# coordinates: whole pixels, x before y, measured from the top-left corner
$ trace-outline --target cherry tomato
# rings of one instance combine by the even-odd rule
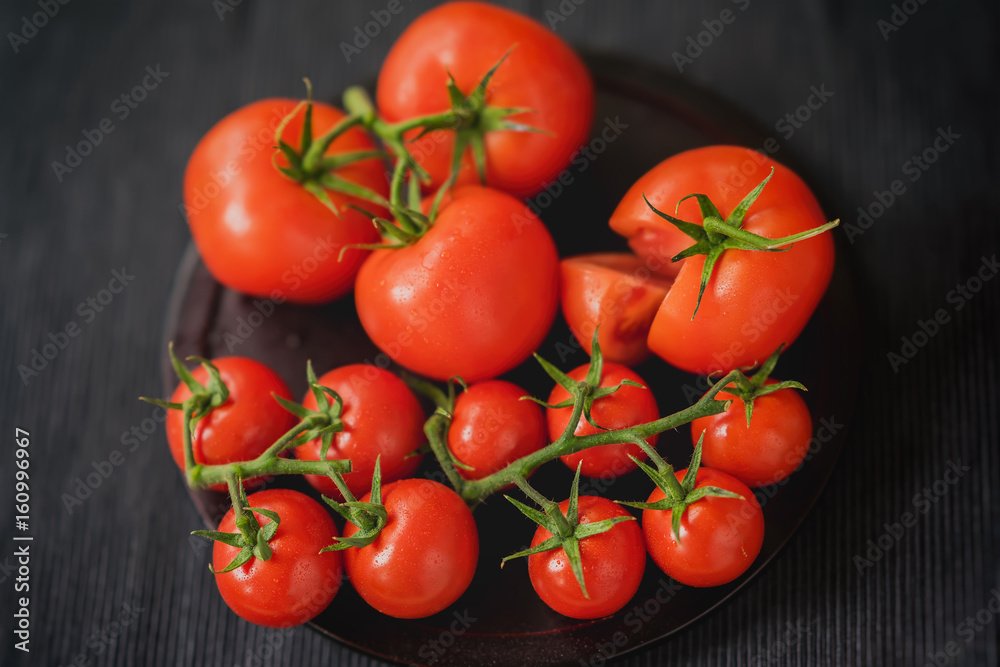
[[[274,399],[272,393],[288,400],[292,399],[290,391],[280,377],[264,364],[247,358],[234,356],[217,359],[213,361],[229,391],[229,399],[198,421],[192,435],[192,448],[196,464],[215,465],[255,459],[296,424],[297,419]],[[179,410],[170,410],[166,422],[167,437],[172,456],[181,470],[185,470],[183,435],[183,413]],[[171,398],[171,402],[181,403],[191,397],[191,392],[184,383],[180,383]],[[191,371],[193,378],[204,386],[209,381],[209,374],[202,365]],[[260,482],[257,478],[244,481],[245,488],[257,486]],[[223,484],[210,487],[216,490],[226,490]]]
[[[781,343],[790,344],[802,330],[826,290],[832,274],[834,257],[833,240],[828,233],[797,242],[784,252],[727,250],[718,261],[693,320],[705,256],[696,256],[683,260],[673,285],[654,318],[648,338],[649,349],[676,367],[703,375],[731,370],[765,360]],[[769,238],[780,238],[814,228],[827,222],[820,207],[807,185],[788,168],[749,149],[731,146],[715,146],[682,152],[657,165],[634,184],[613,213],[610,227],[627,238],[652,269],[673,272],[664,261],[694,242],[651,210],[643,199],[643,193],[656,209],[673,215],[679,200],[692,193],[707,194],[723,216],[728,216],[744,197],[774,169],[774,175],[747,212],[742,229]],[[701,225],[702,219],[697,201],[692,198],[681,203],[676,217]]]
[[[448,446],[453,455],[462,463],[474,469],[468,470],[458,467],[459,474],[466,479],[481,479],[501,469],[513,461],[540,449],[548,444],[545,418],[541,409],[536,403],[519,399],[530,394],[518,386],[505,381],[494,380],[473,384],[457,397],[451,425],[448,432]]]
[[[328,512],[316,501],[302,493],[285,489],[270,489],[251,494],[248,498],[251,507],[258,507],[276,512],[281,520],[276,532],[268,544],[272,551],[271,559],[264,561],[254,557],[232,571],[215,575],[219,590],[226,603],[237,615],[255,624],[275,628],[286,628],[308,622],[326,608],[338,592],[342,577],[342,558],[339,552],[320,552],[323,548],[333,543],[338,531]],[[213,568],[223,570],[241,550],[218,541],[214,543]],[[231,508],[221,521],[218,531],[230,533],[237,532],[234,513]],[[254,514],[261,526],[271,523],[269,519],[258,513]]]
[[[389,371],[367,364],[354,364],[332,370],[318,379],[318,383],[333,390],[340,395],[344,403],[341,417],[345,430],[335,434],[327,454],[327,459],[351,459],[353,471],[342,476],[355,497],[370,489],[376,461],[380,457],[381,480],[389,482],[412,475],[420,464],[421,456],[411,454],[426,441],[423,431],[424,415],[419,402],[403,381]],[[329,497],[342,500],[342,496],[330,477],[321,475],[304,475],[312,486]],[[301,460],[319,460],[322,444],[319,438],[294,448],[295,457]],[[315,397],[310,390],[303,401],[305,408],[317,409]]]
[[[541,132],[490,131],[484,135],[488,185],[522,198],[541,191],[568,163],[587,138],[593,117],[594,93],[589,73],[579,57],[555,34],[524,15],[483,2],[451,2],[424,13],[407,28],[392,47],[381,68],[377,88],[377,101],[380,112],[390,123],[449,110],[451,105],[446,84],[450,72],[461,91],[468,95],[507,52],[511,52],[497,70],[487,90],[486,104],[493,107],[530,109],[508,118],[512,121],[529,125]],[[445,182],[449,173],[454,146],[454,131],[435,131],[412,143],[413,156],[431,173],[435,186]],[[478,181],[468,153],[458,182],[466,184]]]
[[[641,530],[635,521],[622,521],[606,532],[587,537],[578,541],[584,578],[589,598],[585,598],[570,566],[569,560],[562,547],[528,556],[529,575],[533,588],[545,604],[560,614],[579,619],[599,618],[612,614],[622,608],[636,593],[645,570],[646,552]],[[595,496],[580,496],[578,500],[579,524],[585,524],[628,515],[627,511],[610,500]],[[533,548],[553,536],[548,530],[539,525],[531,543]],[[564,514],[568,507],[568,500],[559,505]]]
[[[388,514],[388,522],[374,542],[362,548],[351,548],[344,551],[348,576],[361,598],[380,612],[398,618],[424,618],[447,608],[465,592],[472,580],[478,559],[479,543],[477,528],[471,512],[463,500],[448,487],[428,479],[406,479],[382,487],[382,502]],[[354,524],[347,524],[345,531],[347,538],[358,531]],[[370,493],[361,500],[370,502]]]
[[[650,355],[646,342],[649,330],[656,312],[672,285],[671,281],[651,272],[641,259],[629,253],[599,253],[568,258],[561,261],[561,300],[564,317],[578,342],[589,354],[595,328],[599,326],[598,337],[605,360],[631,366],[643,361]]]
[[[707,486],[713,486],[739,494],[743,499],[707,496],[689,505],[683,515],[680,526],[681,543],[677,542],[671,528],[672,510],[643,510],[642,528],[650,555],[664,572],[682,584],[698,587],[718,586],[734,580],[746,571],[756,558],[762,546],[764,530],[763,514],[759,503],[746,485],[728,474],[708,468],[701,468],[697,471],[695,489]],[[663,499],[666,495],[657,487],[647,499],[652,503]],[[686,470],[675,473],[679,481],[683,479]]]
[[[697,419],[691,424],[694,445],[704,430],[705,434],[702,452],[702,463],[711,468],[725,472],[751,487],[759,487],[778,482],[792,474],[803,461],[808,450],[812,431],[812,422],[809,410],[800,394],[795,389],[787,388],[754,399],[752,418],[749,427],[746,422],[744,403],[740,398],[725,391],[719,392],[717,400],[734,400],[726,412]],[[775,384],[775,380],[768,380],[765,384]]]
[[[523,203],[506,194],[476,185],[456,190],[453,200],[446,204],[426,234],[409,247],[374,251],[359,271],[355,295],[358,314],[368,336],[392,359],[416,373],[441,380],[460,375],[467,383],[498,376],[518,365],[542,342],[553,321],[558,302],[558,258],[555,245],[546,227]]]
[[[593,420],[602,427],[609,430],[615,430],[653,421],[660,417],[654,396],[640,376],[630,369],[618,364],[604,362],[600,387],[612,387],[627,379],[642,384],[644,388],[623,385],[616,393],[594,400],[591,413]],[[635,470],[638,466],[629,458],[629,454],[644,461],[648,455],[635,443],[619,443],[595,447],[573,454],[565,455],[560,458],[566,466],[575,471],[580,461],[584,462],[580,473],[588,477],[612,478],[621,476]],[[571,416],[572,408],[546,409],[550,440],[554,441],[563,433]],[[561,385],[555,385],[548,400],[549,404],[557,404],[569,398],[570,394]],[[575,435],[588,435],[602,432],[588,423],[582,415],[575,430]],[[589,365],[583,365],[566,374],[573,380],[581,381],[586,378]],[[655,434],[646,439],[651,446],[655,446],[659,435]]]
[[[300,184],[281,174],[272,163],[277,125],[298,103],[290,99],[267,99],[247,105],[229,115],[213,127],[198,144],[187,165],[184,181],[184,206],[193,237],[204,263],[220,283],[247,294],[304,303],[327,302],[348,292],[367,252],[350,248],[339,262],[337,257],[345,244],[378,243],[378,235],[369,218],[346,205],[361,201],[332,191],[329,195],[343,217],[339,218]],[[373,159],[350,163],[335,174],[386,197],[388,190],[381,161]],[[359,129],[351,129],[333,142],[326,155],[375,149],[373,142]],[[317,136],[339,122],[345,114],[330,105],[314,103],[313,124]],[[298,148],[304,114],[301,110],[282,132],[283,139]],[[283,155],[277,163],[288,166]]]

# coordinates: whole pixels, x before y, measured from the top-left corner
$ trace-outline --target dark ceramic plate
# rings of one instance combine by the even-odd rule
[[[501,665],[577,665],[638,649],[682,629],[726,601],[763,568],[792,535],[819,496],[847,437],[843,427],[829,439],[820,422],[849,423],[857,379],[858,322],[848,266],[841,246],[833,281],[808,328],[779,364],[779,376],[804,381],[817,432],[813,455],[785,485],[759,490],[767,527],[762,552],[748,572],[730,585],[705,590],[678,586],[649,561],[643,582],[633,601],[614,616],[585,622],[565,618],[548,609],[531,590],[524,560],[499,569],[500,558],[527,545],[535,527],[500,498],[476,509],[482,544],[479,570],[469,590],[450,609],[427,619],[403,621],[375,613],[346,583],[331,606],[312,623],[315,628],[340,641],[374,655],[407,664],[456,666]],[[563,256],[606,249],[626,249],[624,241],[610,232],[606,223],[616,203],[638,177],[666,157],[691,148],[722,142],[760,148],[769,136],[725,102],[679,78],[634,61],[594,54],[587,58],[598,89],[592,148],[595,159],[576,162],[567,169],[573,181],[559,193],[550,191],[535,198]],[[319,374],[338,365],[373,360],[378,352],[362,331],[350,297],[323,307],[278,306],[272,314],[256,315],[254,300],[225,289],[213,280],[191,246],[179,269],[167,319],[166,338],[174,341],[181,355],[222,356],[234,353],[264,361],[282,375],[297,396],[305,393],[305,361],[311,358]],[[663,414],[687,407],[697,379],[653,359],[637,369],[655,390]],[[568,370],[587,361],[580,349],[565,353],[573,338],[560,318],[539,352]],[[595,490],[593,482],[581,489],[617,499],[644,499],[652,484],[637,471]],[[563,465],[550,464],[532,478],[542,492],[559,499],[566,497],[572,475]],[[538,396],[547,396],[552,383],[534,362],[527,362],[505,376]],[[691,451],[689,431],[685,428],[662,435],[660,449],[679,468],[685,466]],[[214,527],[229,503],[224,495],[195,491],[191,496],[208,525]],[[164,357],[164,391],[172,391],[176,381]],[[277,483],[309,490],[301,480],[282,480]]]

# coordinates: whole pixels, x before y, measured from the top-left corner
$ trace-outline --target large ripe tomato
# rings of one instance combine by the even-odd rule
[[[641,530],[635,521],[622,521],[606,532],[586,537],[579,541],[582,569],[589,599],[585,597],[575,577],[564,549],[559,548],[528,556],[529,576],[534,590],[547,605],[560,614],[579,619],[599,618],[612,614],[622,608],[636,593],[645,570],[646,551]],[[628,515],[626,510],[610,500],[595,496],[580,496],[578,500],[579,524],[585,524]],[[546,528],[538,526],[530,546],[537,546],[553,536]],[[568,500],[559,505],[564,514],[568,508]]]
[[[442,611],[458,599],[471,583],[477,564],[479,545],[477,528],[471,512],[463,500],[448,487],[428,479],[406,479],[382,487],[382,502],[388,514],[387,524],[373,543],[361,548],[350,548],[345,551],[347,573],[354,587],[365,601],[380,612],[398,618],[422,618]],[[348,522],[344,535],[348,538],[357,532],[357,527]],[[370,502],[370,493],[361,500]]]
[[[751,424],[746,423],[744,402],[737,396],[725,391],[719,392],[715,399],[733,401],[726,412],[697,419],[692,423],[692,439],[696,445],[701,433],[705,432],[702,453],[702,463],[711,468],[725,472],[751,487],[758,487],[779,482],[793,473],[803,461],[808,451],[812,430],[812,422],[809,410],[801,395],[795,389],[787,388],[754,398]],[[775,380],[768,380],[766,384],[775,384]]]
[[[743,499],[708,496],[688,505],[682,517],[680,527],[681,542],[677,541],[672,531],[672,510],[645,509],[642,516],[642,528],[650,555],[664,572],[682,584],[698,587],[718,586],[730,582],[745,572],[757,557],[763,543],[764,523],[763,514],[759,503],[746,485],[728,474],[708,468],[699,468],[695,480],[695,489],[712,486],[741,495]],[[657,487],[648,498],[649,503],[661,501],[666,495]],[[675,472],[679,482],[687,470]]]
[[[196,464],[212,465],[252,460],[261,454],[297,423],[296,417],[282,407],[273,397],[272,393],[288,400],[292,400],[290,391],[282,379],[273,371],[262,363],[247,358],[234,356],[217,359],[213,361],[230,392],[228,400],[198,421],[192,435],[192,448]],[[170,410],[167,418],[166,427],[168,442],[173,458],[182,472],[185,467],[183,437],[183,413],[179,410]],[[180,383],[171,398],[171,402],[182,403],[191,397],[191,392],[184,383]],[[191,371],[193,378],[204,386],[209,381],[209,374],[202,365]],[[254,479],[244,482],[247,488],[255,486]],[[225,490],[225,484],[211,487],[217,490]]]
[[[504,193],[477,185],[455,190],[454,199],[445,205],[429,231],[412,245],[399,249],[376,250],[364,263],[358,275],[355,293],[358,314],[368,336],[394,361],[422,375],[441,380],[460,375],[467,383],[495,377],[518,365],[541,343],[551,326],[558,303],[558,258],[555,244],[543,223],[521,202]]]
[[[627,385],[621,387],[617,392],[594,401],[591,412],[593,420],[604,429],[615,430],[653,421],[660,417],[655,398],[643,379],[628,367],[612,363],[603,363],[600,387],[614,387],[625,379],[641,384],[644,388]],[[571,469],[575,471],[579,463],[583,462],[581,474],[593,478],[612,478],[621,476],[635,470],[637,466],[629,455],[643,461],[648,457],[641,447],[632,442],[597,446],[574,454],[565,455],[559,458]],[[571,416],[572,407],[546,410],[550,438],[554,441],[563,433]],[[560,385],[555,385],[547,402],[554,405],[570,398],[570,394]],[[581,436],[602,432],[581,416],[574,434]],[[573,380],[581,381],[585,380],[589,367],[588,363],[566,374]],[[655,446],[659,435],[655,434],[646,439],[651,446]]]
[[[507,9],[481,2],[452,2],[426,12],[407,28],[392,47],[381,68],[377,89],[378,108],[390,123],[449,110],[451,106],[446,85],[450,72],[462,93],[469,94],[505,53],[514,48],[497,70],[487,90],[486,104],[493,107],[531,109],[508,119],[529,125],[542,132],[491,131],[484,135],[488,185],[522,198],[542,190],[568,163],[587,138],[593,114],[593,83],[582,61],[560,38],[533,20]],[[416,141],[411,147],[414,157],[429,171],[436,186],[447,179],[452,158],[455,132],[440,129]],[[459,183],[474,183],[477,176],[467,153]]]
[[[718,261],[693,320],[705,257],[696,256],[683,260],[674,283],[655,316],[648,336],[649,349],[670,363],[685,370],[705,375],[763,362],[781,343],[789,344],[799,335],[824,293],[832,275],[834,256],[833,241],[828,233],[795,243],[788,251],[727,250]],[[826,222],[817,200],[797,174],[769,158],[744,148],[729,146],[713,146],[684,152],[665,160],[640,178],[623,198],[611,218],[611,228],[629,239],[634,250],[652,265],[662,265],[667,275],[674,271],[664,260],[693,244],[692,240],[653,212],[643,199],[643,194],[656,209],[673,215],[679,200],[692,193],[707,194],[723,216],[728,216],[745,196],[774,169],[774,175],[747,212],[742,229],[767,238],[779,238],[809,230]],[[681,202],[677,218],[701,225],[702,218],[695,198]]]
[[[501,469],[513,461],[540,449],[548,443],[545,418],[541,408],[536,403],[520,399],[530,394],[518,386],[505,381],[493,380],[471,385],[457,397],[448,436],[448,448],[459,461],[472,469],[458,468],[459,474],[466,479],[481,479]]]
[[[378,242],[378,235],[369,218],[346,205],[361,201],[332,191],[329,195],[343,217],[339,218],[301,185],[283,175],[272,165],[276,127],[298,102],[287,99],[267,99],[247,105],[222,119],[200,140],[188,163],[184,180],[184,210],[201,257],[216,279],[230,288],[251,295],[303,303],[323,303],[349,292],[366,251],[350,249],[337,261],[343,245]],[[381,161],[371,159],[352,163],[336,171],[337,175],[385,196],[388,190]],[[374,150],[374,143],[356,127],[337,138],[325,155]],[[312,121],[317,136],[339,122],[345,114],[331,106],[315,102]],[[298,149],[304,112],[300,110],[283,131],[282,138]],[[278,163],[288,165],[283,156]]]
[[[652,272],[638,256],[627,253],[599,253],[568,258],[561,261],[561,301],[563,314],[573,334],[582,347],[590,354],[594,332],[597,327],[600,347],[606,361],[632,366],[644,361],[649,355],[646,341],[653,318],[672,284],[670,280]]]
[[[342,577],[342,558],[339,552],[320,552],[323,548],[333,543],[338,532],[332,518],[322,505],[302,493],[285,489],[271,489],[251,494],[248,498],[250,506],[273,511],[279,515],[280,523],[276,532],[268,544],[272,551],[271,559],[264,561],[254,557],[232,571],[215,575],[219,590],[227,605],[239,616],[255,624],[275,628],[286,628],[308,622],[326,608],[338,592]],[[239,552],[239,548],[216,541],[214,545],[213,566],[217,571],[223,570]],[[237,532],[234,513],[231,508],[221,521],[218,531],[230,533]],[[255,512],[258,521],[263,527],[271,520]]]
[[[403,381],[389,371],[366,364],[354,364],[332,370],[318,379],[318,383],[335,391],[344,401],[341,417],[344,430],[335,434],[327,454],[327,459],[351,459],[352,471],[342,477],[355,497],[370,489],[376,461],[380,457],[381,480],[389,482],[413,475],[422,457],[413,454],[426,440],[423,431],[424,415],[419,402]],[[323,494],[342,501],[342,497],[334,482],[326,475],[305,475],[308,482]],[[319,460],[322,443],[319,438],[292,449],[299,460]],[[304,407],[313,409],[317,407],[315,396],[309,390],[303,402]]]

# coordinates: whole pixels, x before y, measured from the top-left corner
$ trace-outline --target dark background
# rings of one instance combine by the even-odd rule
[[[829,212],[850,223],[898,178],[908,189],[849,248],[860,292],[866,350],[856,416],[832,481],[805,524],[771,565],[717,613],[650,650],[620,661],[624,665],[923,665],[954,640],[963,653],[947,664],[997,665],[998,619],[990,621],[967,642],[959,626],[998,593],[999,522],[997,280],[989,281],[959,311],[949,293],[998,251],[997,83],[999,6],[992,2],[908,1],[912,15],[885,39],[877,22],[891,17],[891,4],[866,0],[770,3],[752,0],[744,12],[730,2],[607,2],[588,0],[555,26],[573,44],[635,56],[676,72],[672,54],[728,6],[738,17],[681,75],[718,93],[774,134],[837,209]],[[152,412],[135,396],[158,392],[162,328],[173,275],[189,236],[179,209],[183,167],[198,138],[219,118],[242,104],[267,96],[300,96],[302,75],[327,97],[374,74],[396,35],[431,2],[403,0],[404,11],[348,65],[338,46],[386,4],[244,1],[219,17],[211,2],[75,2],[66,5],[15,52],[7,35],[40,8],[33,2],[5,2],[0,10],[0,137],[0,299],[0,422],[6,443],[0,446],[0,479],[11,488],[15,426],[32,433],[32,652],[27,659],[13,648],[10,613],[3,612],[0,663],[15,665],[234,665],[268,655],[265,665],[381,665],[305,628],[279,633],[248,625],[229,612],[215,590],[205,552],[192,549],[186,536],[200,521],[172,464],[161,427],[70,513],[61,499]],[[920,509],[913,497],[943,478],[950,463],[972,467],[862,573],[855,562],[902,514]],[[13,607],[13,501],[8,492],[0,507],[0,609]],[[50,165],[108,116],[116,128],[61,182]],[[27,385],[16,369],[71,321],[82,331]],[[140,82],[148,65],[170,74],[122,121],[110,110],[114,99]],[[950,319],[895,373],[887,357],[942,308]],[[136,279],[88,323],[77,309],[124,267]],[[813,85],[835,94],[787,139],[774,124],[805,102]],[[933,144],[940,127],[960,136],[913,184],[903,164]],[[542,19],[561,5],[556,0],[503,3]],[[101,634],[126,617],[119,637]]]

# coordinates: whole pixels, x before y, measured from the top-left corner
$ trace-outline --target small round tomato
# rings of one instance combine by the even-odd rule
[[[645,569],[646,551],[641,530],[635,521],[624,521],[615,525],[608,531],[580,539],[579,546],[583,575],[589,599],[584,596],[571,568],[568,557],[562,547],[528,556],[529,577],[534,589],[544,603],[560,614],[576,619],[590,619],[603,617],[614,613],[623,607],[637,591]],[[585,524],[629,515],[625,509],[610,500],[595,496],[580,496],[578,500],[579,524]],[[535,547],[553,536],[548,530],[539,525],[530,545]],[[559,505],[564,514],[568,508],[568,500]]]
[[[214,465],[254,460],[297,423],[296,417],[282,407],[271,394],[292,400],[290,391],[282,379],[266,365],[248,358],[234,356],[220,358],[213,361],[229,391],[229,398],[198,421],[192,435],[192,449],[196,464]],[[184,421],[182,410],[170,410],[166,422],[167,439],[173,457],[180,470],[185,470],[183,433]],[[170,400],[176,403],[182,403],[193,395],[183,381],[177,387]],[[209,382],[209,373],[202,365],[191,371],[193,378],[204,386]],[[260,484],[253,478],[243,483],[248,489]],[[216,490],[226,490],[223,484],[210,487]]]
[[[488,131],[484,136],[487,184],[521,198],[537,193],[555,178],[587,139],[593,115],[593,83],[583,62],[558,36],[530,18],[504,8],[482,2],[451,2],[424,13],[402,33],[383,62],[377,85],[377,106],[387,121],[395,122],[446,111],[452,107],[446,82],[451,74],[462,93],[470,94],[489,71],[510,51],[487,87],[486,104],[491,107],[526,109],[507,120],[532,126],[540,132]],[[448,178],[454,148],[455,132],[438,129],[411,143],[413,156],[430,174],[436,187]],[[458,180],[462,184],[476,182],[477,177],[468,153]]]
[[[729,216],[743,199],[774,170],[773,176],[747,211],[741,229],[774,240],[822,226],[827,221],[815,197],[803,181],[788,168],[750,149],[732,146],[714,146],[682,152],[660,163],[639,179],[625,195],[610,219],[611,228],[626,238],[651,269],[677,277],[652,322],[647,341],[650,350],[674,366],[701,375],[726,372],[762,361],[783,343],[791,344],[803,329],[826,290],[833,272],[834,248],[830,233],[799,241],[780,252],[735,249],[724,251],[718,259],[694,318],[705,259],[703,255],[691,256],[672,268],[667,259],[695,242],[652,210],[643,197],[658,210],[673,216],[680,200],[693,193],[706,194],[723,216]],[[680,202],[676,217],[701,226],[703,221],[697,200],[693,198]]]
[[[764,525],[763,513],[757,500],[746,485],[728,474],[708,468],[699,468],[695,480],[695,489],[712,486],[741,495],[743,499],[708,496],[694,502],[687,507],[681,519],[679,543],[672,531],[672,510],[644,509],[642,516],[642,528],[650,555],[660,568],[672,578],[683,584],[696,587],[718,586],[734,580],[746,571],[757,557],[763,543]],[[648,498],[649,503],[661,501],[666,495],[657,487]],[[676,472],[678,480],[682,480],[687,470]]]
[[[428,479],[406,479],[382,487],[382,502],[388,514],[388,521],[374,542],[364,547],[346,549],[345,556],[348,576],[356,590],[366,602],[379,611],[392,617],[409,619],[427,617],[445,609],[459,598],[471,583],[477,564],[479,545],[477,528],[471,512],[463,500],[448,487]],[[347,523],[344,536],[349,537],[358,531],[355,525]],[[370,493],[361,501],[370,502]]]
[[[272,163],[276,128],[299,102],[288,99],[266,99],[248,105],[223,118],[198,143],[187,165],[184,180],[184,210],[199,253],[216,280],[241,293],[302,303],[322,303],[349,292],[366,251],[351,248],[337,261],[344,245],[377,243],[379,237],[369,217],[347,206],[354,203],[372,209],[369,203],[332,191],[327,194],[342,216],[338,217],[299,183],[280,173]],[[351,163],[337,170],[336,175],[384,196],[388,193],[382,164],[377,158]],[[375,144],[356,127],[336,138],[325,155],[375,150]],[[331,105],[313,103],[313,125],[316,136],[337,124],[345,115]],[[300,110],[284,129],[282,138],[297,149],[305,111]],[[283,155],[276,160],[280,166],[289,165]]]
[[[424,414],[418,400],[403,381],[389,371],[367,364],[354,364],[332,370],[318,379],[318,383],[335,391],[343,400],[342,420],[345,429],[335,434],[327,453],[327,459],[351,459],[352,472],[342,476],[353,495],[358,496],[370,488],[376,461],[380,457],[381,480],[389,482],[412,475],[416,470],[422,457],[413,453],[426,441],[423,431]],[[305,475],[308,482],[320,492],[334,499],[343,500],[342,495],[330,477],[322,475]],[[295,456],[301,460],[318,461],[322,445],[318,438],[293,449]],[[315,396],[309,390],[303,402],[304,407],[313,409],[317,407]]]
[[[219,590],[226,603],[237,615],[255,624],[275,628],[292,627],[310,621],[326,608],[338,592],[342,577],[342,558],[339,552],[320,552],[323,548],[333,543],[339,532],[328,512],[316,501],[302,493],[285,489],[270,489],[251,494],[248,498],[250,506],[276,512],[280,519],[277,531],[268,543],[272,551],[271,559],[264,561],[256,557],[231,571],[215,575]],[[215,541],[213,555],[213,567],[218,571],[223,570],[239,552],[239,548]],[[218,531],[230,533],[237,532],[234,513],[231,508],[219,524]],[[254,514],[261,526],[270,523],[270,519],[256,512]]]
[[[364,263],[358,275],[355,295],[358,314],[368,336],[394,361],[421,375],[440,380],[458,376],[469,382],[492,378],[512,369],[529,356],[543,340],[553,321],[558,303],[558,258],[555,244],[543,223],[521,202],[502,192],[475,185],[457,189],[428,231],[412,245],[397,249],[376,250]]]
[[[591,413],[594,422],[605,429],[615,430],[653,421],[659,418],[659,411],[654,397],[648,386],[637,373],[622,365],[604,362],[600,387],[614,387],[626,379],[641,384],[643,388],[626,385],[612,394],[593,401]],[[582,460],[581,474],[588,477],[612,478],[621,476],[634,470],[638,467],[629,455],[643,461],[648,457],[641,447],[633,443],[619,443],[598,446],[573,454],[565,455],[560,458],[566,466],[575,471]],[[546,410],[550,440],[555,441],[565,430],[572,412],[572,407]],[[578,437],[603,432],[592,426],[582,415],[574,432]],[[556,385],[549,396],[548,402],[554,405],[570,398],[570,394],[560,385]],[[573,380],[584,381],[590,365],[583,365],[566,374]],[[659,436],[655,434],[646,439],[649,444],[654,447]]]
[[[747,425],[743,401],[737,396],[725,391],[718,392],[717,400],[734,400],[726,412],[697,419],[692,423],[692,438],[695,445],[704,430],[705,435],[702,452],[702,463],[711,468],[725,472],[751,487],[758,487],[779,482],[793,473],[804,460],[808,450],[812,431],[811,415],[805,401],[795,389],[787,388],[754,399],[751,423]],[[775,384],[775,380],[767,380],[766,385]]]
[[[650,355],[646,341],[654,316],[673,283],[669,280],[653,273],[639,257],[628,253],[599,253],[568,258],[561,261],[561,300],[563,314],[574,336],[584,349],[590,352],[594,331],[599,326],[598,339],[605,360],[629,366],[635,365],[645,360]]]
[[[541,408],[536,403],[520,399],[530,394],[518,386],[502,380],[492,380],[471,385],[457,397],[448,436],[448,448],[459,461],[472,469],[458,468],[459,474],[466,479],[481,479],[501,469],[513,461],[540,449],[548,443],[545,419]]]

